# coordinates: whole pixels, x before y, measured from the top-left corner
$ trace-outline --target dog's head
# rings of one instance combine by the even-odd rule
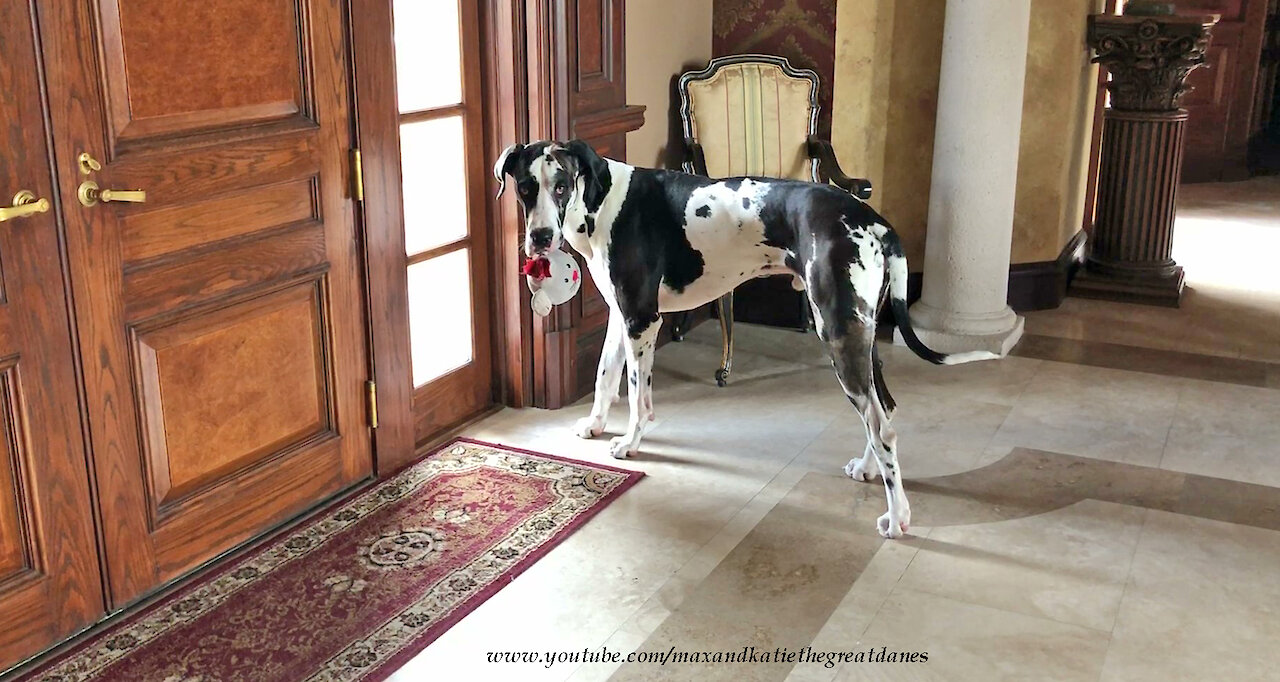
[[[575,140],[565,144],[545,141],[526,144],[517,143],[506,148],[495,163],[494,175],[499,184],[498,196],[502,195],[508,175],[515,181],[518,196],[526,214],[525,251],[527,256],[534,257],[559,248],[562,242],[566,213],[580,208],[583,202],[599,207],[598,195],[601,191],[600,173],[607,173],[607,164],[586,142]]]

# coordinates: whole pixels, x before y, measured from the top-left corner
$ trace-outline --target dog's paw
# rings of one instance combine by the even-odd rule
[[[638,451],[638,448],[632,446],[632,438],[624,435],[613,438],[610,444],[610,455],[616,459],[624,459]]]
[[[592,416],[588,416],[577,421],[573,428],[574,433],[581,438],[588,439],[596,437],[603,433],[603,425],[600,420]]]
[[[844,470],[845,474],[856,481],[870,481],[873,475],[864,464],[865,458],[857,457],[852,459],[845,465]]]
[[[909,529],[909,523],[902,520],[895,521],[887,511],[886,513],[879,517],[877,521],[877,529],[881,536],[888,539],[897,539],[903,536]]]

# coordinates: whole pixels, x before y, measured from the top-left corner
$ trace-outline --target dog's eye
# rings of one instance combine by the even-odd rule
[[[555,185],[554,192],[557,197],[562,196],[566,190],[566,186],[562,183]]]

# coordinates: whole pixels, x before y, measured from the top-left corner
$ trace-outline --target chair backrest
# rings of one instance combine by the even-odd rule
[[[760,176],[816,181],[816,165],[807,155],[806,144],[808,136],[817,132],[818,106],[817,102],[818,78],[814,71],[793,68],[784,57],[749,54],[714,58],[704,70],[687,72],[679,80],[684,135],[701,145],[706,161],[707,172],[711,177]]]

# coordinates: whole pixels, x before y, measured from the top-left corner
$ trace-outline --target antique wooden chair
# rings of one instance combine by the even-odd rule
[[[705,69],[684,73],[679,80],[680,110],[686,149],[684,171],[717,178],[744,176],[759,176],[829,182],[865,200],[871,196],[870,180],[847,177],[840,169],[830,142],[817,136],[819,79],[815,71],[793,68],[785,58],[771,55],[748,54],[714,58]],[[717,301],[723,344],[723,361],[715,375],[718,385],[724,387],[732,368],[733,346],[733,291]],[[672,336],[681,340],[687,314],[676,319]],[[800,294],[801,314],[808,324],[808,306]]]

